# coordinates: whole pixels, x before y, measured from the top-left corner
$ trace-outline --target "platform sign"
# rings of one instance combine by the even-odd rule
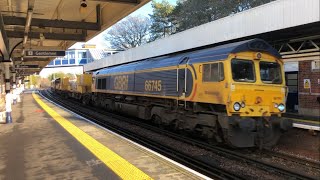
[[[39,69],[39,65],[16,65],[16,67],[14,68],[19,69]]]
[[[312,71],[320,71],[320,60],[315,60],[311,62],[311,65]]]
[[[54,51],[38,50],[28,50],[25,52],[25,56],[28,57],[54,57],[65,56],[65,51]]]
[[[304,79],[304,89],[310,89],[311,87],[311,83],[310,79]]]

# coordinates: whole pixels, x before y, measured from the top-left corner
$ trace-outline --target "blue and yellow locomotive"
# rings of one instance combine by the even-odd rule
[[[169,125],[176,129],[190,131],[203,137],[226,143],[236,147],[271,146],[275,144],[283,131],[288,129],[292,124],[281,116],[285,111],[286,92],[283,65],[280,54],[265,41],[258,39],[252,40],[244,41],[191,52],[148,59],[127,64],[110,67],[98,71],[93,74],[93,92],[91,100],[95,105],[100,106],[112,111],[123,112],[144,119],[153,121],[158,124]]]
[[[87,88],[91,81],[85,84],[85,91],[68,92],[69,96],[80,98],[84,103],[102,107],[110,111],[120,112],[143,119],[152,121],[157,124],[172,126],[175,130],[191,132],[202,137],[225,143],[234,147],[263,147],[275,145],[282,133],[293,125],[286,119],[281,118],[281,114],[285,112],[286,90],[283,65],[280,54],[265,41],[258,39],[251,40],[228,44],[206,49],[153,58],[106,68],[95,72],[92,76],[92,88]]]

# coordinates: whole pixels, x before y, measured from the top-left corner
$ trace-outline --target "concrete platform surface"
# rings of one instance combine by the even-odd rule
[[[37,95],[29,94],[22,94],[22,102],[13,106],[13,110],[12,114],[13,120],[13,124],[0,124],[0,179],[86,179],[203,179],[207,177],[169,161],[162,157],[103,128],[93,124],[49,102]]]

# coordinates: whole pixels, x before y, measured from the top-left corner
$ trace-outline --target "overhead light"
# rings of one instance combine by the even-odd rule
[[[86,0],[81,0],[80,2],[80,6],[84,8],[88,7],[87,6],[87,4]]]
[[[87,4],[86,0],[81,0],[80,3],[80,10],[79,8],[80,15],[84,15],[87,14]]]

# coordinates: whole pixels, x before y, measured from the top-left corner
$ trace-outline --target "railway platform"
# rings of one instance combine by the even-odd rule
[[[293,122],[293,127],[305,129],[311,130],[320,131],[320,117],[310,116],[303,116],[293,113],[286,113],[282,116],[285,118],[291,119]]]
[[[22,102],[13,106],[12,116],[13,120],[13,124],[0,124],[0,179],[207,179],[207,177],[187,168],[133,142],[124,138],[88,121],[81,117],[53,104],[33,92],[22,94]]]

